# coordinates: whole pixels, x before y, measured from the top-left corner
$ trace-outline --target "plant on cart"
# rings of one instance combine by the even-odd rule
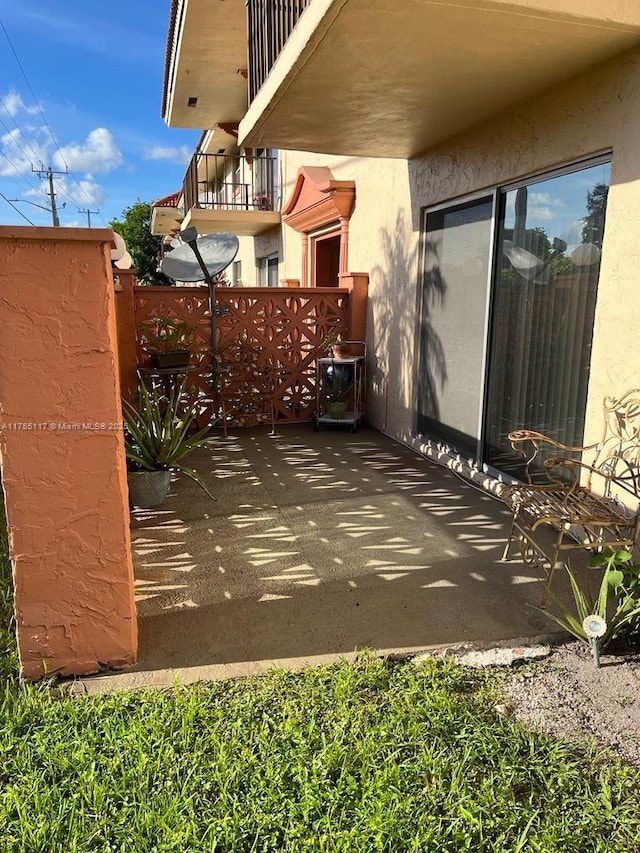
[[[327,412],[333,419],[341,419],[345,417],[348,406],[348,397],[354,385],[353,376],[353,365],[341,366],[337,364],[331,364],[326,370],[324,377],[324,389]]]
[[[197,336],[197,329],[184,321],[171,317],[154,317],[149,320],[138,322],[139,344],[151,357],[152,366],[159,369],[184,366],[189,364],[192,350],[196,344]]]
[[[331,328],[321,343],[321,347],[323,351],[330,353],[333,358],[340,360],[350,356],[350,348],[348,343],[349,337],[349,331],[346,327],[336,325]]]

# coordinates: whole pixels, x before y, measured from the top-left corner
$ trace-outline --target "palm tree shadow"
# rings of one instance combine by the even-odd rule
[[[403,402],[408,411],[404,423],[415,419],[417,404],[420,412],[438,420],[440,413],[439,399],[447,380],[447,373],[444,346],[435,328],[433,317],[435,310],[443,304],[446,296],[447,284],[441,272],[437,246],[429,240],[423,247],[430,259],[429,269],[421,271],[418,266],[419,250],[407,225],[405,210],[398,210],[394,227],[380,229],[378,241],[386,262],[372,267],[371,276],[373,284],[373,303],[368,320],[369,327],[377,326],[372,337],[376,342],[376,352],[370,367],[372,380],[381,398],[386,399],[386,407],[395,409],[390,415],[400,421]],[[397,387],[399,377],[406,377],[406,366],[410,364],[416,364],[413,388],[417,391],[417,397],[406,388]],[[383,425],[387,427],[387,411],[379,417]],[[409,286],[416,281],[417,288]]]

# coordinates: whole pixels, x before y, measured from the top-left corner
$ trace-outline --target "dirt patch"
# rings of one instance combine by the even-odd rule
[[[504,693],[506,708],[531,727],[555,736],[581,742],[589,740],[612,751],[628,762],[640,766],[640,653],[618,656],[602,655],[600,669],[594,666],[589,647],[576,641],[554,647],[550,657],[539,663],[525,665],[510,672],[505,683]]]

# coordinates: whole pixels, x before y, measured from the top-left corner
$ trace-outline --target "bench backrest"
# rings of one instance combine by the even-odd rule
[[[613,486],[620,488],[640,501],[640,389],[634,389],[624,393],[621,397],[605,397],[603,403],[604,425],[602,440],[598,446],[595,456],[588,470],[586,485],[591,488],[594,475],[604,478],[605,494],[609,493]]]

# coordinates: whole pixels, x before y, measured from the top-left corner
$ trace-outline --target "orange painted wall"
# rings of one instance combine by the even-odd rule
[[[116,319],[121,392],[123,397],[130,402],[134,403],[137,386],[137,352],[135,306],[134,301],[134,287],[137,283],[137,277],[133,269],[114,270]]]
[[[0,226],[0,458],[5,493],[16,598],[17,633],[22,674],[34,680],[46,673],[81,674],[135,663],[137,636],[129,530],[128,495],[121,418],[121,405],[113,283],[109,255],[112,237],[111,230]]]

